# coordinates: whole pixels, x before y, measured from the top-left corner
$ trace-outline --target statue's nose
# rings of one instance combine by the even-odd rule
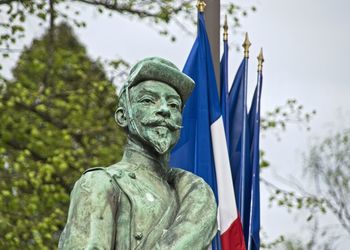
[[[170,116],[170,112],[169,107],[168,107],[166,102],[162,102],[159,107],[156,113],[158,114],[156,115],[160,115],[164,117],[165,118],[169,118]]]

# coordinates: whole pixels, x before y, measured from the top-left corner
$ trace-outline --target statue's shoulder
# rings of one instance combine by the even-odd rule
[[[124,163],[117,163],[107,167],[96,167],[90,168],[85,170],[80,178],[76,181],[74,189],[79,188],[77,189],[85,188],[86,190],[89,189],[97,191],[101,191],[114,188],[113,185],[114,181],[113,180],[116,175],[118,176],[119,172],[120,172],[127,168]]]
[[[117,163],[116,163],[107,167],[95,167],[87,169],[83,172],[83,176],[87,176],[94,175],[102,176],[107,177],[105,176],[112,178],[114,174],[117,174],[124,171],[129,171],[133,169],[134,167],[134,165],[124,162],[119,162]]]
[[[106,172],[106,169],[102,167],[93,167],[95,168],[90,168],[85,170],[82,174],[80,178],[76,181],[73,189],[77,192],[87,191],[89,193],[94,192],[98,192],[110,188],[110,181],[109,183],[110,178]]]
[[[180,168],[171,168],[171,172],[172,178],[182,179],[185,178],[202,182],[206,183],[203,179],[203,178],[196,175],[195,174]]]
[[[125,175],[130,175],[130,173],[134,173],[137,169],[138,168],[136,165],[126,162],[121,161],[112,165],[111,165],[105,169],[109,174],[115,178],[119,179],[121,177]]]
[[[80,178],[80,180],[86,180],[90,179],[94,180],[99,181],[102,179],[108,179],[108,175],[105,167],[94,167],[85,170]]]
[[[85,170],[81,178],[82,179],[89,179],[98,185],[104,184],[108,183],[107,187],[110,187],[110,183],[112,183],[118,191],[120,188],[125,189],[122,187],[130,185],[130,179],[136,179],[135,171],[137,170],[137,166],[133,164],[126,162],[120,162],[116,163],[107,167],[98,167],[92,168]],[[124,178],[125,176],[130,178]]]
[[[84,175],[89,172],[98,171],[105,171],[105,167],[94,167],[92,168],[87,169],[83,172],[83,176]]]
[[[212,194],[212,190],[210,186],[208,185],[204,179],[188,171],[178,168],[172,168],[171,170],[171,174],[170,181],[176,185],[182,188],[183,186],[187,186],[187,187],[191,186],[192,188],[204,190],[210,195]]]

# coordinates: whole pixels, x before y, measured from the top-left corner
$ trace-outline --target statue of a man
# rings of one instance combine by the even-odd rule
[[[126,83],[120,93],[119,106],[116,111],[115,118],[118,124],[126,130],[128,137],[123,157],[121,161],[106,168],[98,168],[88,169],[76,183],[72,192],[67,224],[60,238],[59,249],[124,249],[207,249],[217,231],[216,219],[217,215],[216,202],[210,187],[200,178],[189,172],[175,168],[170,168],[168,164],[170,150],[176,143],[179,137],[182,120],[182,111],[184,104],[194,87],[194,82],[169,61],[154,57],[144,59],[136,64],[131,70]]]

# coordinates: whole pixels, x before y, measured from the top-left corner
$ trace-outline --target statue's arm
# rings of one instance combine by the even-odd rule
[[[117,208],[117,203],[118,195],[112,184],[108,175],[103,170],[86,172],[76,183],[71,194],[71,200],[68,215],[67,223],[61,235],[58,250],[82,249],[87,250],[93,249],[95,250],[104,249],[111,249],[115,240],[115,215]]]
[[[217,207],[214,195],[211,189],[204,181],[204,180],[187,172],[183,172],[178,174],[174,181],[178,196],[179,197],[180,207],[173,225],[163,234],[157,244],[157,249],[167,250],[184,249],[207,249],[211,242],[217,232]]]

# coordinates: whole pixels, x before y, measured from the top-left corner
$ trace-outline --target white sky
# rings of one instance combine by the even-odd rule
[[[271,169],[262,174],[270,180],[276,179],[275,172],[287,179],[301,177],[302,153],[306,152],[311,140],[317,137],[322,137],[341,128],[349,127],[350,101],[350,86],[348,78],[349,70],[350,42],[350,2],[338,0],[334,1],[318,0],[266,0],[259,3],[257,13],[249,17],[244,21],[243,28],[249,32],[252,43],[252,51],[257,51],[260,46],[264,46],[265,61],[262,111],[270,110],[288,98],[296,98],[308,110],[317,109],[317,115],[312,123],[312,130],[308,134],[297,127],[293,127],[287,131],[280,142],[270,137],[262,139],[262,147],[267,150],[268,157],[272,163]],[[267,209],[266,205],[262,205],[262,224],[269,236],[275,236],[287,232],[302,237],[304,232],[301,226],[305,219],[299,214],[289,214],[279,209]],[[349,240],[339,245],[337,249],[349,249]],[[328,217],[323,223],[329,223],[332,218]]]
[[[243,0],[237,2],[247,6],[255,4],[258,8],[257,12],[242,20],[243,26],[241,30],[249,32],[249,36],[252,43],[250,65],[250,91],[249,96],[251,96],[256,77],[256,57],[261,45],[264,49],[265,62],[264,67],[264,82],[262,100],[262,113],[284,103],[289,98],[295,98],[309,110],[317,109],[317,115],[312,124],[312,132],[306,132],[297,126],[291,126],[278,142],[272,135],[268,135],[262,139],[262,147],[267,151],[267,155],[272,164],[271,169],[263,172],[263,176],[270,180],[276,180],[275,172],[286,178],[292,176],[300,178],[302,167],[302,153],[306,152],[311,140],[317,137],[325,136],[331,132],[344,127],[349,127],[350,103],[350,86],[348,78],[350,71],[350,0],[267,0],[261,1]],[[159,36],[156,31],[144,23],[115,15],[111,18],[106,16],[101,16],[89,8],[83,8],[83,19],[87,20],[88,28],[76,30],[80,38],[87,47],[88,53],[94,58],[99,57],[103,59],[124,58],[133,63],[147,56],[159,56],[167,58],[182,68],[191,48],[194,38],[174,28],[178,41],[172,44],[168,38]],[[267,205],[267,194],[263,188],[261,205],[262,209],[262,225],[270,240],[282,234],[305,237],[303,225],[305,218],[296,213],[290,214],[284,209],[276,208],[270,209]],[[242,57],[238,51],[230,50],[231,80]],[[30,41],[31,37],[40,33],[42,29],[34,21],[28,25],[30,32],[27,37],[26,44]],[[15,61],[14,57],[5,61],[5,72],[9,72]],[[238,43],[242,42],[243,37],[239,35],[234,37],[230,34],[229,38]],[[341,243],[337,249],[348,249],[349,240]]]

